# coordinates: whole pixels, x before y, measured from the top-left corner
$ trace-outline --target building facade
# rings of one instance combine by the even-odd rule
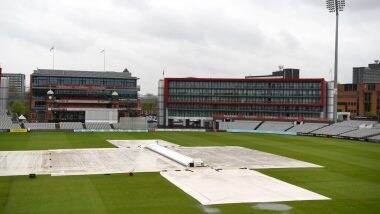
[[[10,100],[21,99],[25,98],[25,75],[20,73],[3,73],[3,77],[7,77],[9,80],[9,98]]]
[[[87,117],[92,114],[95,117],[99,116],[96,110],[104,110],[105,114],[112,113],[106,109],[116,109],[119,116],[135,116],[139,115],[141,110],[138,95],[139,88],[136,77],[132,77],[130,72],[127,70],[120,72],[107,71],[107,72],[87,71],[61,70],[37,69],[30,75],[30,88],[29,103],[30,111],[29,120],[41,122],[53,121],[57,122],[60,121],[83,122],[93,119]]]
[[[0,112],[5,112],[7,109],[8,102],[9,80],[7,77],[3,77],[2,74],[2,69],[0,66]]]
[[[207,127],[213,119],[225,119],[231,117],[244,117],[254,119],[302,120],[324,121],[328,121],[327,90],[327,82],[323,79],[276,78],[251,78],[240,79],[204,78],[167,78],[160,80],[158,93],[159,97],[158,102],[158,113],[159,125],[164,126]]]
[[[352,117],[374,117],[378,118],[380,114],[380,83],[363,83],[359,84],[338,84],[338,112],[350,112]]]
[[[353,70],[353,84],[370,83],[380,83],[380,63],[377,59],[375,62],[375,63],[367,65],[369,66],[367,67],[354,67]]]

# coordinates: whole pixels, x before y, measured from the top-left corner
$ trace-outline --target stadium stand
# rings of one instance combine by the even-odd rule
[[[355,130],[359,129],[359,127],[371,127],[378,122],[370,121],[350,120],[349,121],[345,121],[327,126],[312,132],[314,134],[319,135],[336,136],[341,135],[345,133],[351,132]]]
[[[0,113],[0,130],[7,130],[11,128],[12,128],[12,121],[10,117],[8,116],[6,112],[2,111]]]
[[[341,136],[351,138],[364,139],[372,136],[379,135],[380,133],[380,128],[362,128],[357,130],[356,130],[342,134],[341,135]]]
[[[375,136],[367,138],[371,141],[376,142],[380,142],[380,135],[377,135]]]
[[[262,131],[268,131],[283,132],[293,127],[293,123],[291,122],[279,122],[271,121],[267,121],[263,123],[257,128],[257,130]]]
[[[59,125],[60,125],[60,129],[63,130],[82,130],[83,128],[83,126],[81,122],[60,122]]]
[[[356,127],[363,126],[374,126],[378,125],[378,122],[374,121],[370,121],[356,120],[346,120],[348,121],[344,121],[339,124],[344,124],[354,126],[358,126]]]
[[[111,128],[110,124],[108,123],[85,123],[86,129],[91,130],[110,130]]]
[[[255,121],[237,120],[232,122],[219,122],[219,130],[223,131],[232,130],[243,130],[255,132],[267,132],[290,133],[307,134],[329,136],[362,140],[367,140],[375,142],[380,142],[380,123],[374,121],[352,120],[345,121],[338,123],[329,125],[325,123],[311,123],[295,124],[291,122],[265,121]],[[106,122],[88,122],[83,125],[81,122],[60,122],[59,125],[54,123],[23,123],[23,127],[17,123],[13,123],[11,117],[6,112],[2,111],[0,114],[0,130],[6,130],[24,127],[29,130],[54,130],[58,129],[65,130],[94,131],[96,130],[103,131],[112,130],[110,131],[137,130],[148,130],[148,126],[147,119],[143,117],[135,118],[124,118],[118,123],[110,124]],[[181,131],[184,129],[178,129]]]
[[[326,135],[330,136],[342,134],[346,132],[349,132],[357,129],[357,127],[353,126],[344,126],[337,124],[333,124],[329,126],[328,126],[312,132],[313,134],[320,135]]]
[[[230,122],[220,122],[219,125],[219,130],[224,131],[230,129],[247,130],[255,130],[256,128],[262,121],[246,121],[240,120],[242,121],[236,120],[238,121]]]
[[[25,128],[29,130],[55,130],[55,123],[24,123]]]
[[[326,126],[328,126],[328,124],[322,123],[305,123],[303,124],[298,124],[291,128],[287,130],[287,132],[304,133],[309,133],[318,129],[322,128]]]

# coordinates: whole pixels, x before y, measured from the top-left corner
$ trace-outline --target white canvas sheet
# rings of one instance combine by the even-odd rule
[[[36,150],[34,151],[4,151],[0,152],[0,176],[22,175],[26,175],[31,173],[42,174],[49,174],[48,170],[49,170],[49,151],[40,151]]]
[[[0,152],[0,176],[23,175],[27,175],[31,173],[37,174],[66,175],[104,174],[114,173],[137,172],[158,172],[162,170],[175,169],[183,169],[184,167],[162,156],[144,148],[133,149],[117,148],[108,148],[104,149],[67,149],[55,150],[33,151],[6,151]]]
[[[271,177],[265,175],[253,170],[234,169],[217,171],[209,168],[204,168],[191,171],[173,171],[161,172],[162,176],[204,205],[238,203],[274,202],[287,201],[312,200],[327,200],[329,198]]]
[[[151,140],[106,140],[110,143],[117,147],[122,148],[144,148],[149,145],[152,144],[156,143],[162,146],[164,146],[170,148],[175,147],[179,147],[179,145],[175,144],[162,140],[153,139]]]
[[[183,147],[164,141],[158,140],[158,144],[193,158],[200,158],[210,167],[192,168],[190,172],[183,166],[165,157],[146,148],[148,144],[157,143],[157,140],[111,140],[110,142],[119,148],[77,149],[43,150],[39,151],[0,151],[0,176],[27,175],[31,173],[38,174],[50,174],[54,176],[98,174],[137,172],[157,172],[161,171],[161,175],[190,195],[204,205],[215,204],[288,201],[303,200],[326,200],[326,197],[262,174],[253,170],[239,169],[244,167],[251,168],[262,168],[321,167],[316,165],[276,155],[240,147]],[[216,168],[221,170],[216,172]]]
[[[158,172],[162,170],[175,169],[182,169],[185,167],[161,155],[151,151],[145,148],[146,146],[157,142],[161,145],[188,156],[195,159],[199,158],[203,160],[205,164],[213,168],[230,169],[236,169],[244,167],[256,169],[265,168],[289,168],[312,167],[321,167],[317,165],[280,156],[240,147],[181,147],[175,144],[160,140],[113,140],[109,142],[120,148],[90,149],[72,149],[52,150],[30,151],[0,151],[0,176],[17,175],[26,175],[31,173],[40,174],[65,175],[98,174],[132,172]]]
[[[321,167],[321,166],[314,164],[285,157],[255,150],[245,148],[241,147],[231,146],[224,147],[184,147],[172,148],[180,153],[188,156],[194,159],[198,158],[202,159],[205,164],[214,168],[221,168],[226,169],[231,168],[241,168],[243,167],[256,169],[273,168],[300,168],[317,167]]]

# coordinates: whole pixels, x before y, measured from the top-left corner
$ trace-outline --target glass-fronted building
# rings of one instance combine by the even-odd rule
[[[7,77],[9,80],[9,97],[10,101],[13,100],[21,99],[25,99],[25,75],[20,73],[3,73],[2,75],[3,77]]]
[[[104,109],[111,108],[117,108],[120,116],[132,116],[139,115],[140,109],[138,97],[139,86],[137,84],[137,78],[132,76],[128,70],[121,72],[115,72],[109,71],[105,72],[87,71],[61,70],[37,69],[31,74],[30,83],[30,116],[31,120],[40,121],[73,121],[84,122],[84,113],[85,109],[92,108]],[[47,92],[51,90],[50,94]]]
[[[201,78],[166,78],[159,82],[159,89],[158,93],[161,98],[159,104],[159,115],[160,125],[165,126],[187,126],[202,127],[207,126],[209,122],[216,118],[220,119],[232,117],[241,117],[258,119],[273,118],[281,120],[306,120],[325,121],[327,116],[326,100],[326,96],[327,85],[324,79],[277,78],[250,78],[241,79]]]
[[[377,59],[374,63],[368,65],[368,67],[354,67],[353,70],[353,84],[372,83],[380,83],[380,63]]]

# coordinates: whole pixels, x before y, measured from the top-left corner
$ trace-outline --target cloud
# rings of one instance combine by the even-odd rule
[[[4,30],[4,34],[2,36],[7,36],[11,38],[29,43],[31,45],[38,45],[44,48],[48,48],[53,45],[59,47],[62,51],[73,52],[81,51],[93,45],[94,44],[94,40],[93,36],[82,30],[74,24],[67,21],[64,17],[56,16],[54,11],[50,12],[42,5],[38,6],[38,0],[36,5],[26,4],[26,6],[22,4],[16,5],[13,9],[17,11],[1,9],[4,18],[0,19],[0,24]]]
[[[53,45],[57,48],[56,67],[70,69],[102,70],[103,60],[98,50],[107,49],[107,69],[120,71],[127,66],[135,76],[139,76],[142,93],[157,93],[157,80],[162,77],[162,68],[168,76],[187,76],[242,77],[247,74],[256,75],[266,74],[276,69],[278,65],[301,68],[301,75],[307,77],[322,77],[329,78],[329,71],[332,67],[334,51],[334,17],[325,8],[325,1],[283,0],[279,1],[257,0],[183,0],[179,1],[165,0],[78,0],[39,0],[3,0],[0,6],[2,32],[0,36],[0,61],[4,65],[5,71],[31,73],[34,68],[51,66],[50,54],[48,48]],[[340,63],[340,81],[345,82],[351,81],[351,71],[353,66],[364,66],[379,55],[378,48],[372,44],[379,44],[380,33],[376,29],[380,22],[376,17],[380,12],[379,4],[374,0],[347,0],[347,8],[341,18]]]
[[[352,11],[357,11],[362,12],[367,10],[370,11],[378,10],[380,7],[379,1],[375,0],[346,0],[347,9],[348,8],[352,8]]]

